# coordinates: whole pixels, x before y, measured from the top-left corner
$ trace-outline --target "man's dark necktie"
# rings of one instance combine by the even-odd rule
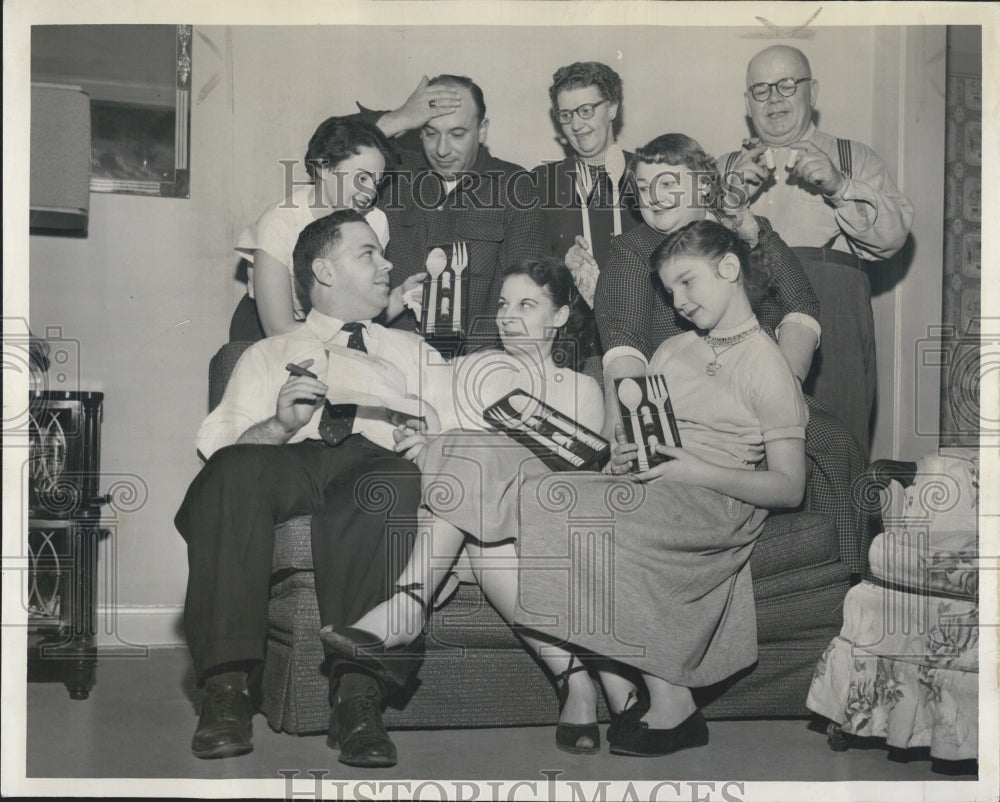
[[[319,434],[327,444],[335,446],[352,434],[353,425],[357,411],[357,404],[332,404],[327,400],[319,425]],[[348,348],[368,353],[363,338],[363,324],[356,322],[343,324],[342,330],[350,332],[350,336],[347,344]]]

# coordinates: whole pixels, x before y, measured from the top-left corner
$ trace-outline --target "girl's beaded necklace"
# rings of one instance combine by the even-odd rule
[[[748,339],[760,330],[760,326],[756,324],[747,330],[731,336],[723,337],[716,337],[706,334],[703,339],[713,352],[713,359],[706,364],[705,371],[708,376],[716,376],[722,366],[718,361],[719,356],[731,349],[740,343]]]

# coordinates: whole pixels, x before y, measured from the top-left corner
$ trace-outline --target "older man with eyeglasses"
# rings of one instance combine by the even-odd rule
[[[743,178],[752,210],[767,217],[790,246],[831,247],[867,260],[884,259],[896,253],[906,240],[913,218],[913,205],[897,188],[880,157],[864,144],[827,135],[813,125],[813,111],[818,97],[819,82],[812,78],[809,62],[803,52],[783,44],[764,49],[750,60],[747,72],[746,108],[758,138],[747,141],[742,149],[722,158],[720,167]]]
[[[822,300],[821,285],[846,281],[858,284],[864,307],[856,310],[866,331],[851,333],[854,343],[831,342],[832,330],[823,323],[826,360],[814,360],[820,375],[812,377],[816,396],[835,409],[866,453],[869,440],[869,420],[874,404],[874,337],[870,306],[870,286],[861,265],[891,257],[904,246],[913,220],[913,203],[899,191],[882,160],[872,149],[857,141],[836,138],[817,129],[812,119],[819,89],[806,56],[796,48],[776,44],[754,55],[747,68],[745,103],[756,137],[745,141],[741,149],[721,157],[719,163],[731,188],[742,194],[755,214],[765,216],[797,255]],[[834,375],[829,365],[834,351],[859,350],[864,364],[860,376]],[[858,270],[840,274],[832,265],[844,265]],[[836,310],[824,308],[820,323]],[[836,295],[846,301],[846,292]]]

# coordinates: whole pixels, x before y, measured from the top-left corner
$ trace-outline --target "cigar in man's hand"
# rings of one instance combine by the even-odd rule
[[[291,362],[286,365],[286,370],[296,377],[307,377],[315,379],[319,377],[309,370]]]

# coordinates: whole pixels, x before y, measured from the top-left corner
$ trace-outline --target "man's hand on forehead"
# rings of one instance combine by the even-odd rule
[[[384,115],[379,121],[379,126],[387,136],[395,136],[405,131],[419,129],[432,119],[454,113],[462,104],[461,97],[455,86],[445,83],[431,85],[425,74],[403,105],[397,109]]]
[[[455,86],[447,83],[430,84],[427,76],[423,76],[419,84],[404,104],[403,108],[410,110],[414,114],[429,119],[451,113],[461,105],[461,97]]]

